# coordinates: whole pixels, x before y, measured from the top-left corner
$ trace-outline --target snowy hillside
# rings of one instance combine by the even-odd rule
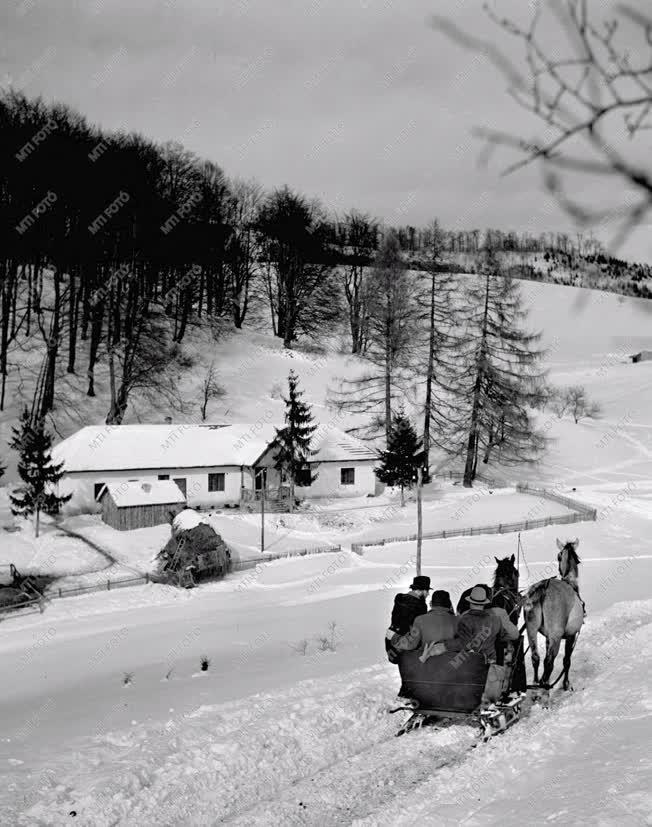
[[[361,557],[348,551],[353,540],[409,533],[415,504],[399,509],[391,501],[343,514],[335,502],[294,515],[268,515],[269,540],[299,547],[339,543],[340,552],[263,564],[191,591],[150,585],[50,602],[44,612],[0,621],[2,732],[0,736],[0,808],[3,823],[20,825],[77,823],[87,825],[330,824],[580,824],[629,825],[652,823],[649,745],[652,735],[652,555],[649,544],[652,516],[652,364],[629,364],[627,354],[652,343],[652,318],[641,301],[531,282],[523,285],[532,309],[532,324],[545,330],[552,381],[583,384],[604,407],[602,419],[577,423],[545,413],[542,422],[556,440],[540,469],[511,469],[512,478],[541,480],[598,509],[597,521],[522,532],[521,587],[556,573],[556,537],[580,537],[580,588],[589,613],[570,670],[575,693],[553,690],[551,709],[536,707],[507,733],[469,752],[475,734],[463,726],[394,738],[401,716],[388,716],[398,685],[396,669],[385,660],[383,638],[394,593],[406,588],[414,572],[414,542],[367,548]],[[289,354],[261,334],[244,333],[218,344],[228,421],[249,420],[280,410],[280,401],[265,393],[295,365],[310,400],[323,407],[328,383],[356,364],[341,354]],[[517,552],[516,534],[424,541],[423,571],[456,599],[465,587],[491,578],[497,557]],[[555,504],[482,486],[468,493],[446,482],[424,507],[424,521],[434,527],[515,519]],[[116,560],[146,567],[159,537],[149,528],[122,539],[91,517],[75,528],[102,546],[108,542]],[[215,515],[216,527],[243,553],[256,545],[258,518]],[[264,346],[265,362],[247,355]]]

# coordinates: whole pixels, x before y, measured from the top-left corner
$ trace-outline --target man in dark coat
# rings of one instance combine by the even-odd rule
[[[458,652],[461,659],[467,653],[477,653],[483,655],[490,667],[483,699],[483,706],[499,699],[502,690],[505,673],[504,667],[496,665],[496,640],[515,641],[519,638],[518,629],[509,619],[504,609],[489,608],[491,598],[487,588],[481,584],[474,587],[466,599],[469,604],[469,610],[458,618],[457,631],[454,638],[430,646],[424,653],[428,656],[437,656],[445,651]]]
[[[427,614],[428,609],[426,601],[428,593],[431,589],[429,576],[415,576],[407,594],[398,594],[395,598],[391,618],[390,626],[387,630],[385,638],[385,644],[388,660],[396,665],[400,653],[390,644],[396,634],[404,635],[409,632],[415,619],[421,615]],[[404,689],[402,685],[397,695],[404,697]]]
[[[431,600],[431,609],[425,614],[420,615],[416,618],[407,634],[403,635],[396,634],[390,642],[391,647],[398,651],[409,651],[417,649],[430,643],[434,643],[455,637],[457,621],[452,605],[449,593],[443,590],[438,590],[433,592]]]

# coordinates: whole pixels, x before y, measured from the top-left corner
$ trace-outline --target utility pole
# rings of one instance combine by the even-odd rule
[[[417,470],[418,475],[417,482],[417,539],[416,562],[416,571],[417,577],[421,575],[422,540],[422,481],[423,475],[421,466],[419,466]]]
[[[265,549],[264,528],[265,530],[265,491],[266,475],[264,467],[260,472],[261,476],[261,553],[263,553]]]

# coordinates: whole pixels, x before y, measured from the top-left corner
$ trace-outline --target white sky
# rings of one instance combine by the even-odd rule
[[[507,82],[485,58],[463,50],[427,24],[432,13],[443,14],[478,37],[493,39],[516,58],[512,42],[484,16],[479,0],[99,0],[4,0],[0,13],[0,81],[31,94],[65,102],[105,127],[133,129],[157,140],[175,139],[222,166],[227,174],[258,178],[267,188],[286,183],[338,210],[358,207],[390,222],[422,224],[436,216],[448,228],[496,227],[530,231],[574,229],[542,190],[540,173],[532,168],[504,178],[499,174],[511,157],[505,153],[492,158],[486,169],[478,165],[483,145],[470,132],[477,125],[511,130],[529,137],[541,131],[506,93]],[[622,255],[652,262],[652,236],[646,223],[621,251]],[[612,203],[619,182],[582,182],[582,188],[597,205]],[[527,18],[538,0],[497,0],[496,7],[508,15]],[[589,2],[599,17],[611,1]]]

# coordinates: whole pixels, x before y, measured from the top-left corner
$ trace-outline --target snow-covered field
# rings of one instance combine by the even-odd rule
[[[0,822],[10,824],[161,825],[262,824],[633,825],[652,824],[652,546],[652,364],[624,364],[630,338],[649,336],[652,317],[631,300],[599,295],[576,308],[579,290],[527,283],[536,325],[544,326],[549,343],[559,337],[550,356],[553,381],[584,384],[605,409],[602,420],[578,424],[550,417],[548,431],[557,440],[541,469],[510,469],[510,478],[544,480],[598,509],[598,521],[522,533],[521,585],[556,572],[555,536],[580,536],[580,585],[589,613],[573,658],[574,694],[554,690],[551,709],[535,708],[509,732],[471,751],[474,733],[462,726],[393,738],[400,721],[386,713],[398,686],[396,669],[385,661],[383,638],[394,593],[406,588],[414,572],[414,542],[372,547],[360,556],[347,551],[350,541],[413,532],[414,504],[396,510],[390,501],[343,514],[335,503],[292,516],[269,515],[269,540],[300,547],[341,543],[342,552],[267,563],[189,592],[151,585],[50,602],[44,613],[0,621],[0,655],[4,669],[0,692]],[[467,585],[491,578],[495,557],[517,552],[516,534],[424,541],[424,572],[456,598]],[[425,506],[426,528],[524,519],[533,509],[557,507],[507,490],[464,492],[447,483]],[[111,542],[111,554],[121,565],[146,566],[168,529],[118,534],[89,519],[76,530],[102,547]],[[255,551],[260,518],[222,515],[211,518],[227,541]],[[251,418],[256,379],[248,376],[234,399],[239,419]],[[331,368],[325,366],[305,383],[314,395],[329,381]],[[335,651],[323,650],[320,639],[333,635]],[[199,670],[202,656],[211,659],[207,672]]]

